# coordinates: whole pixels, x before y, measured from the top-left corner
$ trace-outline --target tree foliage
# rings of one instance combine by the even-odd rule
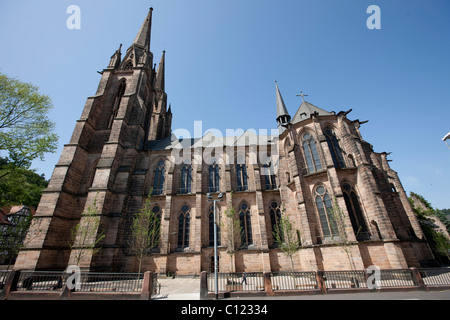
[[[32,207],[37,207],[39,203],[43,190],[47,187],[48,182],[43,175],[39,175],[32,170],[29,170],[22,167],[17,167],[6,158],[0,158],[0,176],[4,175],[2,179],[0,179],[0,207],[7,206],[11,206],[23,204]]]
[[[233,257],[236,251],[240,247],[241,235],[243,231],[241,227],[240,221],[235,209],[232,204],[233,192],[231,192],[230,197],[227,208],[224,212],[225,218],[226,236],[225,240],[226,252],[230,257],[230,272],[233,272]]]
[[[300,232],[299,230],[295,229],[293,224],[290,219],[285,213],[285,209],[283,207],[282,213],[279,219],[275,225],[273,234],[274,240],[281,251],[284,254],[290,259],[291,265],[291,271],[294,271],[294,266],[293,257],[295,253],[301,249]]]
[[[89,255],[93,255],[102,249],[98,244],[105,238],[105,234],[103,232],[99,232],[100,222],[100,217],[97,212],[96,204],[97,198],[97,194],[92,203],[88,207],[86,211],[82,213],[80,222],[72,229],[70,243],[69,242],[70,248],[74,254],[75,263],[78,267],[82,263],[82,259]]]
[[[0,73],[0,151],[6,152],[11,162],[17,167],[29,168],[32,161],[38,158],[43,160],[45,153],[55,152],[57,147],[58,136],[52,132],[55,126],[53,122],[48,118],[48,112],[53,108],[51,100],[48,96],[40,94],[37,87],[31,84],[25,83]],[[6,175],[5,171],[0,177]]]
[[[129,244],[129,253],[137,258],[139,263],[138,272],[139,274],[141,271],[141,267],[143,259],[149,252],[153,248],[158,247],[160,240],[160,228],[161,222],[159,213],[152,209],[151,198],[152,191],[151,189],[148,196],[145,201],[144,206],[133,218],[131,226],[131,238]]]
[[[19,252],[25,245],[24,241],[28,231],[32,219],[32,215],[30,210],[25,210],[20,213],[16,213],[13,220],[10,225],[7,225],[3,231],[0,231],[0,252],[6,253],[6,261],[8,261],[8,270],[10,264],[14,261],[17,256]]]
[[[352,248],[354,244],[354,241],[352,241],[348,232],[347,231],[347,219],[348,215],[340,208],[337,198],[333,197],[334,199],[332,208],[328,209],[331,217],[330,221],[332,229],[336,231],[336,234],[333,234],[332,241],[335,245],[339,246],[346,254],[350,264],[352,268],[352,270],[356,270],[354,263],[352,255]],[[356,237],[361,230],[361,226],[355,235]]]
[[[435,224],[437,218],[438,219],[445,223],[449,221],[441,217],[439,210],[433,208],[431,204],[422,196],[411,191],[408,199],[416,215],[430,247],[440,262],[450,262],[450,258],[449,254],[450,248],[450,239],[443,233],[438,230]],[[416,206],[414,199],[420,203]],[[447,224],[446,223],[447,230],[448,230]]]

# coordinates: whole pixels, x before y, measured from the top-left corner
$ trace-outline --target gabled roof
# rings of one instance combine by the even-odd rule
[[[291,122],[293,124],[297,123],[304,120],[309,119],[311,115],[312,114],[317,112],[319,116],[329,115],[333,115],[333,113],[329,112],[314,105],[304,100],[296,113],[293,118]]]
[[[189,148],[201,148],[210,147],[214,148],[216,147],[233,146],[237,147],[239,146],[262,145],[269,145],[273,143],[278,136],[279,135],[257,135],[249,129],[239,136],[228,136],[224,137],[215,135],[210,131],[200,138],[179,138],[173,134],[169,137],[163,140],[148,141],[146,144],[146,150],[167,150]]]

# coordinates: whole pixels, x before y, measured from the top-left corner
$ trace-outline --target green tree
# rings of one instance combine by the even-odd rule
[[[450,226],[449,213],[450,209],[436,209],[435,212],[436,215],[446,227],[448,233],[449,232],[450,234]]]
[[[92,203],[88,207],[86,211],[82,213],[80,222],[72,229],[70,242],[69,244],[70,248],[74,254],[74,259],[77,266],[80,266],[82,259],[89,255],[94,255],[101,250],[99,243],[105,238],[105,234],[103,232],[99,232],[100,222],[100,217],[97,212],[96,204],[97,200],[97,193]]]
[[[53,122],[48,119],[48,112],[53,108],[51,100],[48,96],[40,94],[37,87],[31,84],[25,83],[0,73],[0,151],[6,152],[10,161],[13,165],[9,167],[10,170],[5,171],[0,174],[0,178],[7,175],[13,170],[20,167],[28,169],[32,161],[38,158],[44,160],[44,153],[55,152],[57,148],[58,136],[52,132],[55,126]]]
[[[8,263],[8,269],[17,256],[19,252],[25,245],[24,241],[28,231],[32,219],[32,215],[30,210],[24,210],[15,214],[14,214],[12,223],[7,226],[3,232],[0,232],[0,252],[5,252]]]
[[[232,204],[233,192],[231,192],[230,197],[227,208],[224,212],[225,218],[226,232],[225,236],[226,242],[225,244],[226,248],[226,252],[230,257],[230,272],[233,272],[233,258],[235,253],[240,246],[241,234],[243,232],[240,223],[239,218],[237,214],[235,209]]]
[[[449,254],[450,246],[450,239],[444,234],[438,231],[434,221],[439,218],[439,210],[435,210],[429,202],[422,196],[411,191],[408,199],[414,211],[424,233],[427,241],[436,258],[442,263],[448,263],[450,260]]]
[[[352,248],[355,243],[351,241],[348,233],[347,232],[347,222],[346,224],[347,217],[346,213],[341,209],[335,196],[333,205],[331,209],[329,209],[331,217],[330,221],[332,229],[335,230],[336,234],[333,234],[332,240],[334,244],[340,247],[346,254],[350,264],[352,268],[352,270],[356,270],[352,257]],[[356,233],[355,236],[359,234],[361,227]]]
[[[10,167],[15,165],[10,163],[9,159],[0,157],[0,176],[8,172],[0,181],[0,207],[18,205],[23,204],[32,207],[37,207],[39,203],[43,190],[47,187],[48,182],[43,175],[39,175],[32,170],[29,170],[22,167],[12,168]]]
[[[290,259],[291,265],[291,271],[294,271],[294,266],[293,257],[295,253],[299,251],[302,247],[301,248],[300,234],[299,230],[295,229],[289,217],[285,214],[285,210],[286,209],[282,208],[282,213],[279,219],[275,225],[273,234],[274,240],[281,251]]]
[[[158,212],[155,212],[152,207],[151,202],[151,197],[152,191],[151,189],[148,196],[145,201],[144,206],[135,216],[132,221],[131,228],[131,238],[129,244],[129,253],[137,258],[139,263],[138,272],[139,274],[141,271],[141,267],[144,257],[148,254],[151,249],[156,247],[159,245],[160,237],[160,229],[161,219]]]

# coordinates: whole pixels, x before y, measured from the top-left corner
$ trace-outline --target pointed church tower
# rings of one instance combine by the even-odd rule
[[[77,224],[86,222],[85,214],[89,206],[96,204],[96,219],[100,221],[101,230],[106,236],[100,245],[103,247],[101,255],[82,257],[81,268],[100,270],[110,265],[115,258],[117,245],[120,241],[121,233],[129,206],[140,208],[141,203],[134,203],[135,194],[129,190],[136,167],[136,162],[145,147],[147,139],[162,139],[171,133],[171,111],[166,112],[167,96],[164,90],[164,71],[165,55],[164,51],[157,73],[153,67],[153,55],[150,50],[152,11],[151,7],[133,42],[122,57],[122,46],[113,54],[107,67],[103,71],[96,94],[88,98],[80,118],[76,123],[74,131],[69,143],[65,145],[59,161],[56,165],[48,187],[44,192],[31,227],[33,231],[28,240],[29,245],[18,255],[16,268],[33,270],[40,269],[64,269],[71,264],[76,264],[77,247],[70,249],[68,236]]]
[[[285,131],[285,125],[286,127],[289,123],[291,119],[291,117],[288,112],[283,99],[280,92],[277,82],[275,82],[276,84],[276,98],[277,112],[277,116],[276,120],[278,124],[279,134],[280,134]]]

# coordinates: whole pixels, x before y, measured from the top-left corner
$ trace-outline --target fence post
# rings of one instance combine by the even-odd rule
[[[265,291],[268,297],[269,296],[273,296],[275,295],[273,291],[271,279],[271,273],[269,272],[264,272],[263,277],[264,275],[264,285]]]
[[[426,290],[427,289],[422,277],[417,269],[418,268],[412,267],[410,268],[414,284],[415,285],[419,287],[419,289],[424,290]]]
[[[0,300],[7,300],[11,291],[15,291],[17,290],[17,286],[19,279],[21,271],[19,270],[13,270],[9,275],[7,280],[3,289],[3,293],[0,297]]]
[[[152,292],[152,283],[153,273],[149,271],[148,271],[144,273],[141,295],[140,296],[140,300],[150,300]]]
[[[319,293],[326,294],[327,292],[327,290],[324,279],[324,271],[318,271],[314,274],[316,274],[316,279],[319,291],[321,292]]]
[[[206,300],[208,299],[208,295],[207,278],[207,273],[206,271],[202,271],[200,277],[200,300]]]

